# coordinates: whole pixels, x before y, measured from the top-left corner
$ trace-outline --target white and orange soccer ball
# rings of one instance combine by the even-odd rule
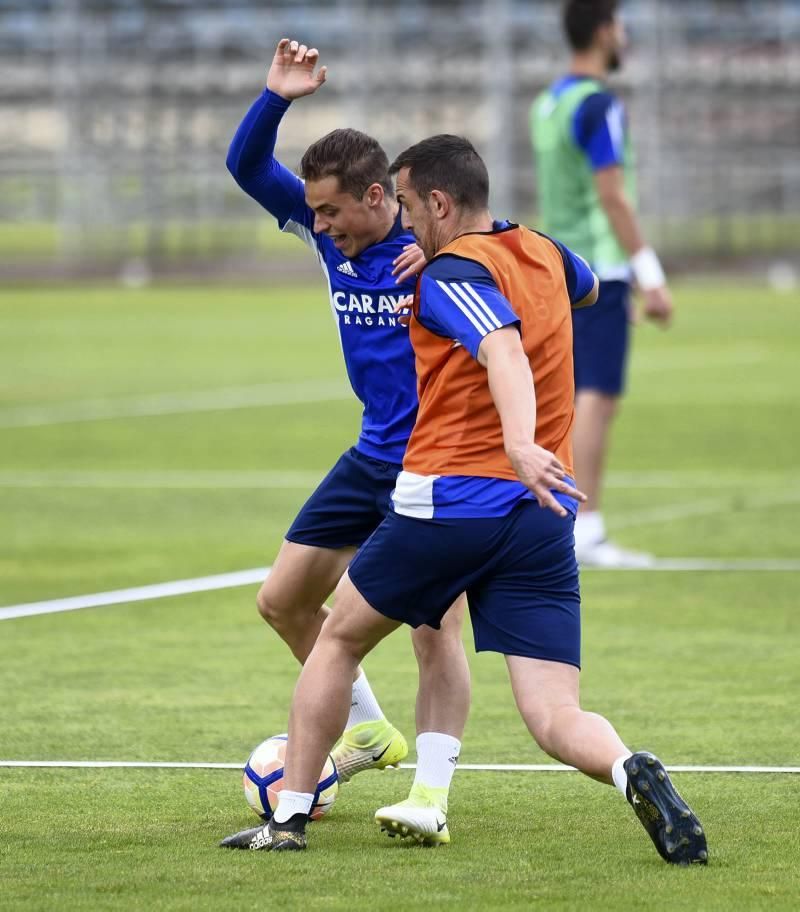
[[[243,781],[244,792],[248,803],[254,812],[264,820],[269,820],[277,807],[279,794],[284,786],[283,778],[286,747],[288,739],[286,733],[267,738],[253,750],[244,768]],[[316,790],[310,816],[311,820],[318,820],[331,808],[337,797],[339,785],[339,777],[333,760],[329,755],[322,770]]]

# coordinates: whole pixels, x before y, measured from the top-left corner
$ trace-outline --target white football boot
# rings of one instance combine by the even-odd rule
[[[415,784],[408,799],[393,805],[381,808],[375,813],[375,821],[388,836],[393,837],[410,838],[422,845],[433,846],[448,844],[450,839],[447,823],[447,789],[429,788],[420,784]]]

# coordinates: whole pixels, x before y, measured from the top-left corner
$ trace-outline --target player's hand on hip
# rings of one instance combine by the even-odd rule
[[[509,450],[508,455],[514,469],[521,482],[533,493],[541,507],[546,507],[561,516],[566,516],[567,511],[554,495],[554,491],[570,496],[580,502],[586,502],[586,496],[568,482],[564,467],[553,453],[531,442]]]
[[[666,327],[670,324],[673,313],[673,306],[671,296],[666,285],[656,288],[641,292],[644,299],[644,313],[645,317]]]
[[[393,262],[393,268],[392,273],[395,277],[395,281],[399,284],[420,273],[426,264],[426,258],[420,247],[415,242],[404,246],[403,251]]]
[[[320,52],[315,48],[309,48],[295,40],[283,38],[278,44],[267,78],[267,88],[288,101],[307,95],[313,94],[325,81],[328,69],[324,66],[315,72]]]
[[[403,325],[409,325],[412,314],[411,310],[414,299],[414,295],[408,294],[400,297],[394,308],[394,312],[398,317],[398,321]]]

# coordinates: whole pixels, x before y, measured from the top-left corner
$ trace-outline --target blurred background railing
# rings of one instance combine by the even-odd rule
[[[535,180],[528,131],[528,108],[535,94],[567,66],[557,0],[441,0],[292,2],[285,0],[0,0],[0,277],[128,270],[129,276],[189,265],[223,274],[291,264],[292,241],[278,237],[268,217],[236,187],[224,167],[226,149],[236,125],[262,87],[275,42],[286,34],[318,46],[330,70],[329,83],[314,97],[298,103],[281,130],[278,154],[292,168],[310,142],[335,126],[350,125],[377,135],[391,155],[427,134],[448,131],[469,135],[486,157],[492,175],[494,212],[524,221],[535,221]],[[631,0],[623,6],[632,44],[625,68],[613,81],[627,103],[638,154],[641,210],[654,240],[673,266],[688,268],[768,257],[796,258],[800,242],[800,0]]]

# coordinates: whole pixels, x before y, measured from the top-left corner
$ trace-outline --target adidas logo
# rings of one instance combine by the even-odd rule
[[[336,267],[338,271],[342,273],[351,277],[358,277],[358,275],[351,263],[347,259],[342,263]]]

